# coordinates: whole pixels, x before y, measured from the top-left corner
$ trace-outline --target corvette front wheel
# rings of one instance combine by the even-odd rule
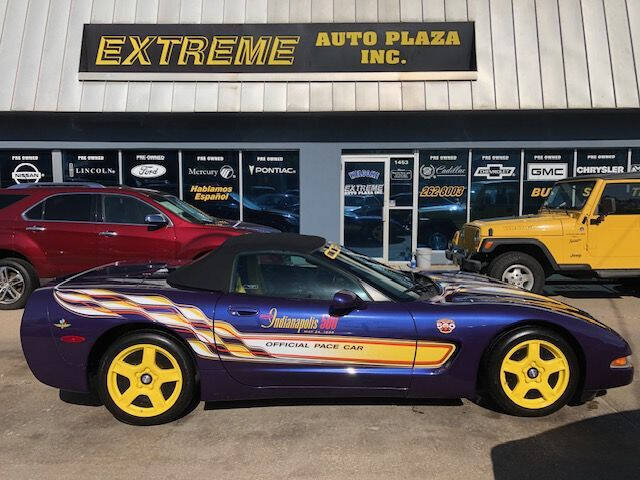
[[[113,415],[122,422],[134,425],[155,425],[169,422],[180,418],[189,408],[194,400],[196,379],[192,361],[185,349],[174,340],[156,332],[147,331],[126,335],[115,341],[102,357],[99,373],[99,393],[104,404]]]
[[[562,336],[551,330],[538,327],[527,327],[510,332],[499,340],[488,355],[484,371],[486,387],[490,396],[498,406],[506,413],[514,415],[535,417],[548,415],[558,410],[568,403],[575,393],[579,377],[578,363],[575,352]]]

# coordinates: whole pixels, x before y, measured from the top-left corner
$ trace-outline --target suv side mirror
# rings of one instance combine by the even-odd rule
[[[611,197],[603,197],[600,202],[598,209],[599,216],[605,216],[616,213],[616,205],[615,198]]]
[[[151,226],[158,227],[164,226],[168,224],[168,222],[165,216],[160,214],[150,214],[145,217],[145,223]]]
[[[365,302],[353,292],[349,290],[341,290],[336,292],[333,298],[330,308],[330,315],[341,316],[346,315],[352,311],[364,308]]]

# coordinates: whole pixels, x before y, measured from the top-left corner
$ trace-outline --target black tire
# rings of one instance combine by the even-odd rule
[[[552,330],[535,326],[516,329],[503,335],[492,347],[486,356],[482,366],[481,379],[482,387],[498,409],[510,415],[529,417],[539,417],[548,415],[558,410],[567,404],[574,396],[579,383],[580,371],[576,353],[567,341],[559,334]],[[540,349],[542,357],[553,354],[552,350],[547,350],[547,344],[551,344],[565,356],[563,361],[566,365],[565,373],[554,373],[547,377],[544,371],[544,362],[534,362],[533,367],[539,373],[540,383],[530,377],[531,365],[526,366],[522,376],[527,378],[522,391],[526,390],[525,402],[540,402],[536,405],[523,405],[516,402],[505,389],[510,389],[511,393],[515,392],[521,380],[517,377],[514,384],[511,373],[501,371],[503,362],[511,350],[524,343],[537,340],[545,342]],[[539,389],[546,381],[553,391],[557,386],[558,391],[547,400]],[[525,348],[528,356],[528,346],[511,353],[510,359],[522,354]],[[503,375],[507,386],[503,387]],[[528,364],[526,356],[522,361]],[[565,383],[567,388],[561,389]],[[566,374],[568,378],[562,377]]]
[[[538,260],[528,254],[515,251],[517,252],[508,252],[500,255],[491,261],[487,271],[490,277],[503,281],[503,276],[508,269],[517,265],[521,265],[529,269],[533,276],[533,285],[525,287],[519,287],[534,293],[541,293],[544,287],[546,278],[544,269]],[[507,282],[511,285],[518,287],[515,283]]]
[[[120,421],[128,424],[141,426],[158,425],[176,420],[193,409],[197,388],[196,371],[191,357],[184,347],[171,337],[155,331],[139,331],[119,337],[107,350],[100,361],[98,373],[98,392],[101,400],[114,417]],[[145,388],[140,382],[136,390],[141,393],[132,400],[129,408],[140,410],[147,409],[146,413],[134,414],[123,409],[124,402],[113,397],[108,386],[109,378],[109,370],[117,357],[127,350],[142,345],[150,345],[158,347],[172,356],[181,374],[181,383],[180,390],[173,399],[173,395],[179,384],[175,382],[158,383],[156,388],[154,378],[151,384]],[[148,408],[154,408],[151,398],[144,393],[143,388],[156,391],[165,385],[169,386],[167,390],[160,392],[164,396],[162,401],[173,404],[165,411],[155,414]],[[126,379],[124,388],[116,387],[123,396],[132,388],[128,378],[118,374],[116,382]],[[158,357],[155,353],[155,366],[162,370],[160,363],[169,361],[171,368],[171,360],[162,352]],[[137,355],[135,351],[127,355],[124,359]],[[138,378],[142,377],[143,373],[137,372]],[[128,381],[130,386],[125,386]]]
[[[19,272],[23,280],[23,289],[21,295],[14,301],[10,303],[0,303],[0,310],[7,310],[20,309],[24,307],[30,295],[39,285],[39,280],[36,271],[30,263],[22,259],[16,258],[2,258],[0,261],[0,268],[7,267],[16,271]]]

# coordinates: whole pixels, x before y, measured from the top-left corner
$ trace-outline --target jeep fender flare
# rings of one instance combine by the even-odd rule
[[[560,270],[558,265],[553,256],[548,249],[543,243],[536,239],[514,238],[495,238],[489,237],[484,239],[480,247],[480,253],[490,254],[495,251],[497,247],[504,246],[512,246],[523,245],[536,247],[540,250],[553,270],[556,271]],[[493,242],[490,248],[485,248],[484,244],[489,241]]]

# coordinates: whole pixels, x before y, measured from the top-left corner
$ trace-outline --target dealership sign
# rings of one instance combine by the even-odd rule
[[[477,78],[474,22],[439,22],[435,23],[311,24],[88,24],[84,26],[79,73],[79,80],[178,81],[333,81],[468,80]]]

